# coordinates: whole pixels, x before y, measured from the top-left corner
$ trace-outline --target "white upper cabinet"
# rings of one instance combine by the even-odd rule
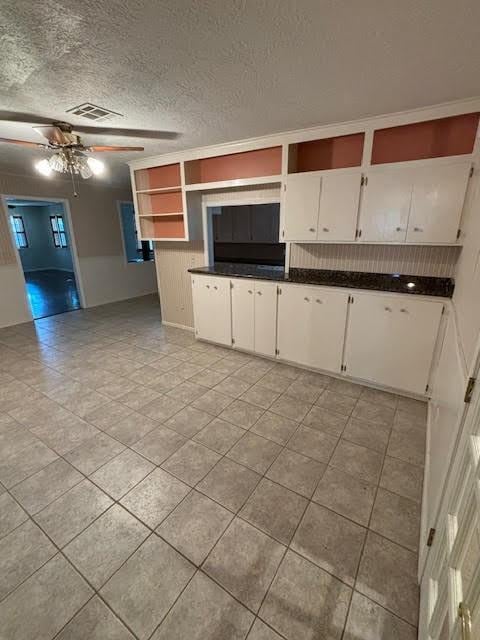
[[[338,172],[332,171],[321,174],[312,174],[306,173],[289,175],[286,180],[285,201],[284,199],[285,241],[306,241],[345,242],[354,241],[356,230],[361,178],[361,171],[349,172]]]
[[[317,237],[321,183],[321,177],[317,175],[301,174],[293,174],[288,176],[285,183],[284,202],[284,239],[288,241],[315,241]]]
[[[368,180],[363,190],[359,224],[361,242],[388,242],[420,244],[455,244],[467,187],[471,163],[458,162],[449,164],[438,164],[427,166],[388,167],[369,171],[367,176]]]
[[[363,190],[359,226],[361,234],[359,239],[364,242],[405,242],[412,194],[412,178],[411,169],[400,169],[396,168],[369,172],[367,183]]]
[[[412,198],[407,237],[407,243],[454,243],[456,240],[470,172],[470,163],[456,163],[432,167],[424,167],[414,172]]]
[[[361,183],[361,171],[343,173],[330,172],[322,175],[319,215],[317,239],[322,241],[347,242],[355,240]]]

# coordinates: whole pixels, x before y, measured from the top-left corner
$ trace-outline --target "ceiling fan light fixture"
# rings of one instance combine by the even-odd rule
[[[53,169],[52,169],[50,161],[47,159],[43,159],[39,161],[35,164],[35,166],[36,170],[41,174],[46,177],[50,177],[52,175]]]
[[[59,153],[55,153],[47,160],[51,170],[62,173],[62,172],[66,172],[68,167],[68,163],[66,157],[62,152]]]
[[[87,162],[87,163],[93,174],[94,175],[100,175],[104,173],[105,167],[104,163],[96,158],[92,157],[88,157]]]

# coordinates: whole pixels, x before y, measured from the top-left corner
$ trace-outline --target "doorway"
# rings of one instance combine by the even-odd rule
[[[68,218],[64,203],[60,201],[14,197],[7,196],[4,200],[10,225],[20,264],[24,274],[26,295],[33,319],[42,318],[81,308],[79,292],[77,284],[72,248],[72,236]]]

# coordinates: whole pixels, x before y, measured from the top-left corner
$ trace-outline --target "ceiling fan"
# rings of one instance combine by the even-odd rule
[[[84,179],[88,179],[93,175],[100,175],[104,170],[104,163],[96,158],[89,156],[90,152],[110,152],[143,151],[145,147],[127,146],[88,145],[82,143],[79,133],[127,137],[158,139],[169,139],[176,138],[178,134],[171,132],[113,128],[78,125],[72,125],[63,121],[52,121],[46,118],[28,114],[0,111],[0,121],[15,122],[34,124],[33,129],[47,140],[44,142],[34,142],[0,137],[0,142],[14,144],[26,147],[47,149],[55,152],[49,158],[45,158],[37,162],[35,166],[38,172],[47,177],[51,175],[53,171],[70,174],[75,196],[77,195],[75,187],[75,177],[79,176]]]

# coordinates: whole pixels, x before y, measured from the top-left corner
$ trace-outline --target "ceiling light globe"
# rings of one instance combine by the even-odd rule
[[[35,164],[35,166],[36,170],[41,174],[46,177],[50,177],[52,174],[52,169],[49,163],[48,159],[43,159],[39,161]]]
[[[93,173],[95,175],[99,175],[103,173],[105,169],[105,166],[103,162],[97,159],[92,157],[88,157],[87,161],[88,165]]]

